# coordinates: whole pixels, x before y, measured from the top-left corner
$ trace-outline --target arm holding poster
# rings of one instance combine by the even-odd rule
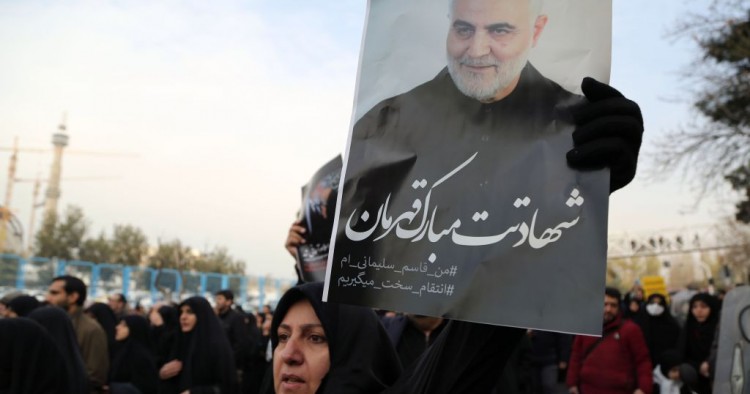
[[[584,78],[581,87],[587,99],[587,103],[572,111],[577,127],[573,133],[574,149],[568,152],[566,156],[569,166],[582,170],[610,167],[610,193],[627,185],[635,176],[638,156],[644,129],[640,108],[636,103],[624,97],[619,91],[592,78]]]

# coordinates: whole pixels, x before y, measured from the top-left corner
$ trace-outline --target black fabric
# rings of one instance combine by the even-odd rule
[[[115,353],[118,345],[115,340],[115,327],[117,323],[117,318],[111,308],[106,304],[97,302],[93,304],[84,311],[92,316],[97,321],[104,331],[106,335],[110,358],[111,361]]]
[[[161,368],[166,362],[170,361],[170,356],[175,344],[179,327],[177,310],[171,306],[161,306],[156,312],[161,316],[163,323],[161,326],[150,326],[150,337],[153,351],[158,368]]]
[[[0,375],[0,392],[11,394],[64,394],[75,393],[76,389],[69,380],[69,376],[66,372],[65,360],[56,343],[43,327],[34,321],[26,318],[16,318],[12,319],[0,319]]]
[[[173,359],[173,352],[175,348],[179,330],[178,313],[177,309],[172,306],[166,305],[160,307],[156,312],[161,316],[163,323],[161,326],[152,326],[150,330],[150,335],[157,368],[161,368],[164,364]],[[159,393],[171,393],[177,391],[177,378],[173,378],[165,380],[159,379]]]
[[[572,335],[554,332],[538,331],[533,331],[531,335],[531,361],[535,367],[541,367],[551,365],[558,365],[559,362],[568,362],[570,356],[573,339]]]
[[[28,318],[33,320],[40,324],[50,335],[54,341],[65,361],[66,368],[72,392],[77,393],[88,392],[88,377],[78,344],[72,322],[68,314],[60,308],[48,306],[36,309],[29,314]]]
[[[257,319],[253,313],[243,311],[245,322],[246,334],[248,338],[249,345],[244,364],[241,392],[245,394],[254,394],[258,393],[261,387],[263,376],[267,368],[268,363],[265,360],[265,348],[262,347],[263,341],[262,333],[257,325]]]
[[[291,289],[283,296],[274,315],[271,336],[274,350],[278,343],[277,330],[286,313],[293,304],[303,298],[309,300],[324,328],[328,338],[331,367],[318,393],[467,393],[487,393],[493,388],[499,375],[526,330],[465,322],[452,321],[447,324],[433,345],[409,368],[399,376],[400,363],[387,335],[374,312],[369,308],[321,302],[323,283],[309,283]]]
[[[651,316],[647,311],[645,305],[641,310],[639,314],[634,318],[634,322],[639,325],[644,335],[645,340],[651,356],[652,365],[659,365],[661,356],[665,351],[672,350],[677,350],[680,336],[680,327],[676,319],[672,316],[669,308],[663,295],[656,293],[650,295],[647,300],[646,306],[655,299],[660,299],[664,310],[660,316]]]
[[[180,333],[178,337],[178,357],[183,363],[179,378],[179,391],[190,390],[191,394],[210,393],[232,394],[237,392],[237,375],[230,344],[213,309],[206,299],[202,297],[191,297],[181,303],[178,309],[185,305],[191,308],[197,319],[195,327],[188,333]]]
[[[680,348],[682,352],[683,359],[697,371],[700,371],[700,366],[704,361],[708,361],[709,356],[719,318],[719,312],[716,298],[706,293],[697,293],[691,299],[689,305],[689,311],[683,332],[680,341]],[[692,307],[696,301],[701,301],[710,307],[710,314],[706,321],[699,323],[692,314]],[[697,386],[692,388],[699,394],[709,393],[711,391],[710,386],[710,380],[699,374]]]
[[[413,366],[406,370],[400,379],[385,392],[409,394],[425,393],[488,393],[497,383],[499,373],[503,370],[526,331],[521,329],[457,321],[450,321],[436,341]]]
[[[411,322],[407,317],[407,321],[396,346],[396,350],[403,367],[407,368],[419,358],[429,346],[433,344],[449,321],[444,320],[428,337]]]
[[[129,315],[122,318],[129,330],[129,336],[123,340],[114,356],[110,371],[110,382],[131,383],[144,394],[157,392],[158,380],[158,372],[154,358],[150,351],[149,324],[145,318],[135,315]],[[117,394],[113,389],[113,394]]]
[[[642,115],[638,104],[624,97],[618,90],[588,77],[582,81],[582,90],[589,102],[571,110],[577,127],[573,134],[574,147],[567,155],[567,160],[570,167],[583,170],[610,167],[610,192],[620,189],[629,183],[635,177],[638,156],[644,129]]]
[[[278,344],[278,328],[290,307],[301,299],[308,299],[325,330],[329,345],[330,369],[317,393],[379,393],[394,383],[400,374],[401,370],[400,363],[387,335],[374,312],[369,308],[322,302],[323,283],[307,283],[289,290],[280,300],[273,318],[271,333],[271,338],[274,350]]]
[[[623,318],[631,320],[635,320],[640,313],[645,311],[645,302],[641,299],[635,298],[633,293],[631,291],[625,295],[621,304],[621,309]],[[632,303],[638,303],[638,308],[635,312],[630,309]]]
[[[8,303],[8,308],[10,309],[18,315],[18,317],[26,317],[28,314],[41,305],[39,301],[35,297],[26,295],[22,295],[15,298]]]
[[[224,330],[233,352],[235,362],[235,366],[239,369],[243,369],[245,364],[246,359],[251,347],[250,339],[247,332],[247,328],[244,322],[244,318],[240,313],[230,308],[219,316],[220,322]]]
[[[669,350],[664,352],[660,355],[658,359],[658,363],[653,365],[658,365],[663,376],[668,377],[669,373],[672,368],[679,367],[682,363],[682,359],[678,351],[674,350]]]

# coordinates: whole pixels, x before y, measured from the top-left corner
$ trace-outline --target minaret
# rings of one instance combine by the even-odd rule
[[[9,223],[11,219],[11,213],[10,206],[13,186],[15,181],[15,176],[18,152],[18,139],[17,136],[14,140],[13,152],[10,159],[9,168],[8,179],[5,199],[3,205],[0,205],[0,253],[4,253],[5,249]]]
[[[69,137],[66,133],[66,115],[63,113],[63,118],[61,123],[58,128],[58,132],[53,135],[52,141],[54,148],[54,157],[49,177],[47,189],[45,195],[46,198],[45,203],[44,218],[48,217],[48,215],[56,215],[57,211],[57,205],[61,194],[60,189],[61,169],[63,150],[68,144]]]
[[[7,209],[10,209],[11,200],[16,176],[16,171],[18,156],[18,139],[16,136],[14,139],[14,143],[9,165],[8,178],[6,189],[6,194],[3,206]]]

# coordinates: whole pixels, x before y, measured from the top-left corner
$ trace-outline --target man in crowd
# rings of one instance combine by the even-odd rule
[[[602,337],[576,336],[573,343],[567,378],[567,383],[570,394],[589,393],[614,394],[650,394],[652,390],[652,367],[648,350],[641,329],[630,320],[623,319],[620,311],[621,293],[616,289],[607,287],[605,291],[604,304],[604,327]]]
[[[128,314],[128,306],[126,297],[121,293],[113,293],[108,299],[108,303],[118,320]]]
[[[67,311],[71,318],[86,369],[88,374],[90,386],[93,392],[100,392],[107,382],[109,367],[109,357],[106,334],[97,322],[83,313],[83,307],[87,294],[87,287],[80,279],[69,275],[54,278],[49,285],[46,297],[46,301]]]
[[[232,309],[234,295],[232,291],[228,289],[218,291],[215,295],[215,311],[218,316],[232,348],[236,367],[238,371],[243,371],[248,353],[251,349],[251,345],[246,326],[244,323],[244,317]]]

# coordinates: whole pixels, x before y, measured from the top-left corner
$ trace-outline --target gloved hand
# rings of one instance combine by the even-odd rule
[[[572,168],[583,170],[601,169],[608,166],[611,172],[610,183],[610,193],[628,184],[635,177],[638,156],[644,129],[640,108],[636,103],[626,98],[617,90],[590,77],[585,77],[582,82],[582,90],[588,102],[571,110],[577,128],[573,131],[574,148],[566,154],[568,165]]]

